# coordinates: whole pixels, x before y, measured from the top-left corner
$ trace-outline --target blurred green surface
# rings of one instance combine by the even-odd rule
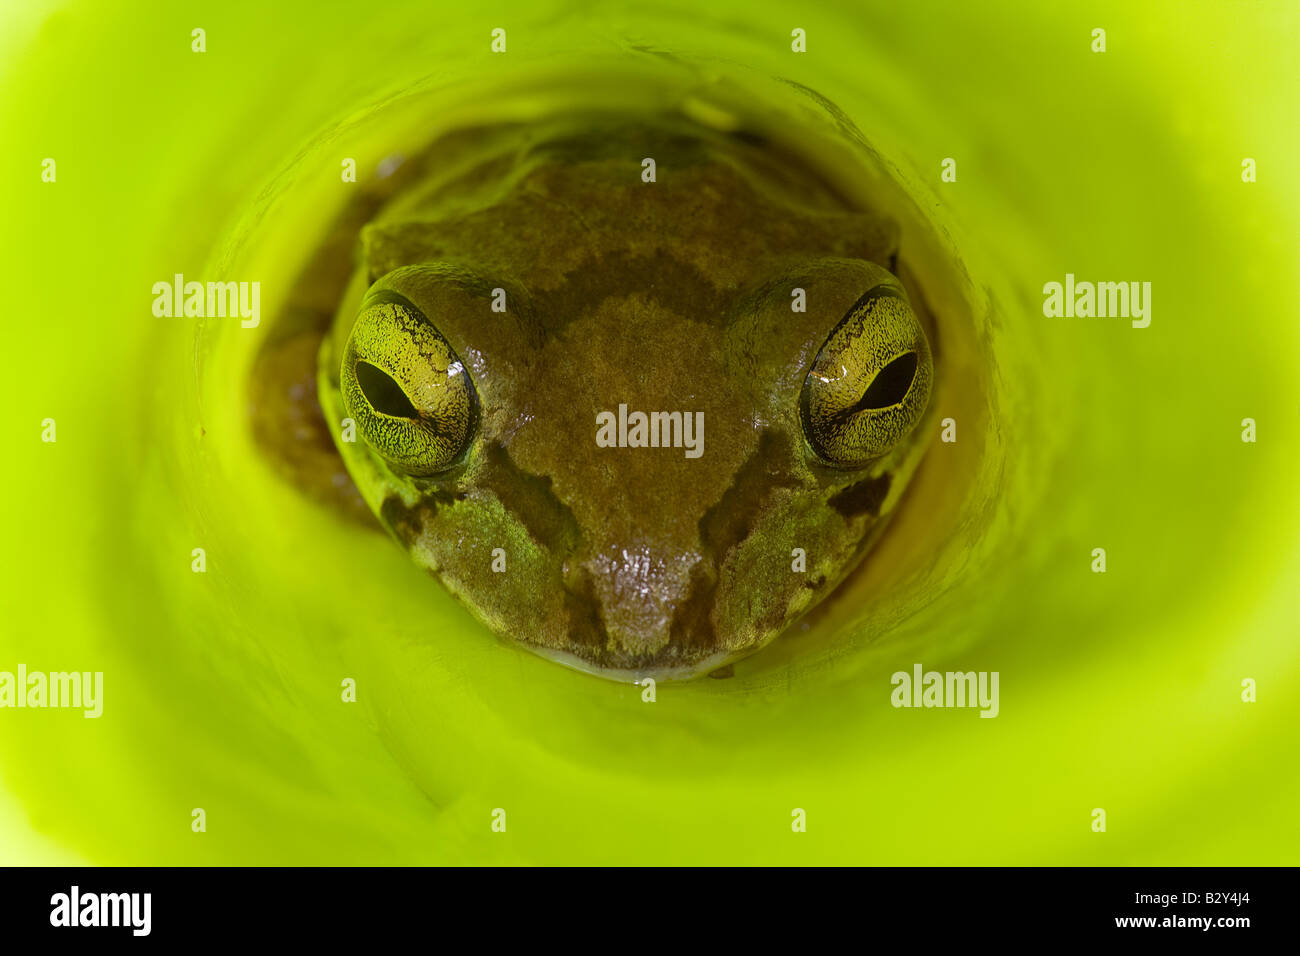
[[[105,712],[0,710],[0,861],[129,863],[718,862],[1296,864],[1298,696],[1297,280],[1300,8],[1291,3],[1011,4],[839,4],[817,12],[766,2],[662,5],[174,4],[13,6],[0,33],[0,144],[7,344],[0,670],[103,670]],[[932,449],[926,498],[893,530],[901,582],[880,570],[807,633],[737,667],[735,678],[661,687],[653,706],[636,689],[570,672],[498,643],[383,537],[335,521],[272,476],[243,433],[245,364],[324,214],[344,155],[371,165],[386,153],[382,105],[418,84],[436,100],[444,84],[655,50],[805,83],[841,106],[911,194],[967,274],[989,413],[955,447],[979,456],[942,507],[946,445]],[[176,274],[261,280],[264,327],[246,332],[152,317],[151,284]],[[1001,716],[891,708],[889,675],[918,661],[935,668],[1000,672]],[[1153,323],[1044,318],[1041,287],[1069,272],[1083,279],[1152,281]],[[508,29],[508,54],[489,53],[489,31]],[[958,158],[958,182],[939,183],[939,161]],[[790,53],[791,28],[808,30],[808,53]],[[1107,548],[1107,574],[1089,572],[1092,548]],[[358,680],[358,703],[339,702],[342,678]],[[193,547],[207,549],[208,573],[190,572]],[[1258,420],[1258,443],[1240,441],[1242,418]],[[1092,28],[1107,29],[1107,53],[1089,51]],[[190,832],[191,808],[207,810],[207,833]],[[808,833],[791,833],[793,807],[808,811]],[[41,183],[42,158],[57,159],[57,183]],[[1258,183],[1240,181],[1245,156],[1258,160]],[[207,30],[207,53],[190,52],[192,28]],[[1107,833],[1091,832],[1092,808],[1106,808]],[[44,418],[57,420],[57,443],[39,440]],[[507,833],[489,829],[495,807],[507,809]],[[1240,701],[1246,677],[1258,682],[1258,703]]]

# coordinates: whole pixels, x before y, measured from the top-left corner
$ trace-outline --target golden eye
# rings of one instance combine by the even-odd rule
[[[843,468],[859,468],[887,453],[913,429],[928,406],[933,376],[932,358],[925,334],[901,288],[883,283],[861,297],[831,333],[816,356],[805,380],[799,401],[803,431],[814,452],[826,463]]]
[[[428,476],[444,470],[458,460],[474,435],[478,417],[477,397],[469,373],[451,346],[420,310],[404,297],[388,290],[369,296],[355,320],[341,365],[340,378],[343,405],[368,445],[394,469],[412,476]]]

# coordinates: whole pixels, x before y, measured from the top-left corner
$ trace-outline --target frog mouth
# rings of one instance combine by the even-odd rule
[[[568,651],[536,647],[530,649],[540,657],[578,671],[607,680],[641,684],[647,680],[660,681],[689,681],[706,674],[718,677],[728,677],[729,665],[737,659],[737,654],[725,651],[719,651],[686,664],[666,664],[655,666],[609,666],[593,663],[590,659]]]

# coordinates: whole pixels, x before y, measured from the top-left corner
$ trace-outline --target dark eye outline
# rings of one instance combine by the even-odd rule
[[[928,341],[903,291],[889,283],[882,283],[869,290],[860,297],[827,335],[806,372],[799,396],[799,419],[805,442],[818,460],[826,466],[844,470],[863,469],[888,454],[916,428],[929,404],[933,383],[933,370]],[[905,422],[890,441],[866,455],[850,459],[833,455],[821,437],[828,427],[813,420],[812,405],[818,368],[826,365],[827,352],[847,324],[862,320],[873,302],[882,299],[896,299],[908,309],[911,344],[900,343],[886,351],[896,353],[879,367],[856,401],[826,416],[826,422],[842,428],[855,416],[865,412],[875,413],[882,419],[905,417]],[[927,394],[907,408],[905,404],[919,384]],[[839,356],[854,345],[850,344],[834,352]]]
[[[466,406],[463,428],[455,453],[448,457],[430,455],[424,459],[402,454],[392,444],[381,441],[378,436],[387,429],[407,427],[420,430],[414,437],[429,449],[448,436],[439,430],[438,416],[433,412],[416,406],[401,383],[367,353],[366,357],[359,356],[356,342],[357,324],[349,336],[340,368],[340,386],[345,410],[356,422],[365,444],[393,470],[413,478],[434,478],[463,463],[477,437],[480,423],[479,393],[467,367],[453,346],[423,311],[405,296],[391,289],[379,289],[368,293],[358,310],[357,323],[374,309],[386,305],[395,306],[398,324],[409,339],[405,346],[413,351],[421,351],[414,338],[421,335],[446,352],[449,369],[453,363],[464,382]],[[357,407],[351,393],[353,385],[365,405],[364,409]]]

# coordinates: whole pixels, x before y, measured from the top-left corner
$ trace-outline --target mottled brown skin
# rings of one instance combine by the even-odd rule
[[[833,328],[895,262],[898,236],[892,222],[854,208],[798,162],[758,142],[691,127],[683,120],[598,125],[589,120],[565,126],[497,129],[447,142],[446,162],[385,208],[361,233],[359,268],[320,354],[320,399],[335,438],[347,413],[340,395],[340,362],[366,289],[395,290],[422,311],[465,363],[476,391],[479,417],[474,437],[454,465],[433,477],[413,478],[393,469],[362,438],[337,444],[364,498],[399,542],[497,633],[545,655],[608,677],[694,677],[758,649],[831,591],[866,551],[896,505],[930,435],[925,422],[884,456],[859,469],[831,468],[810,449],[800,425],[799,398],[810,365]],[[688,459],[681,448],[610,448],[596,446],[596,415],[623,404],[634,410],[704,412],[704,456]],[[508,312],[490,310],[492,288],[506,289]],[[807,312],[791,311],[791,289],[806,289]],[[657,182],[642,182],[642,158],[656,159]],[[807,571],[791,571],[794,548],[807,552]],[[505,551],[506,572],[493,573],[493,550]],[[913,289],[912,306],[929,322]]]

